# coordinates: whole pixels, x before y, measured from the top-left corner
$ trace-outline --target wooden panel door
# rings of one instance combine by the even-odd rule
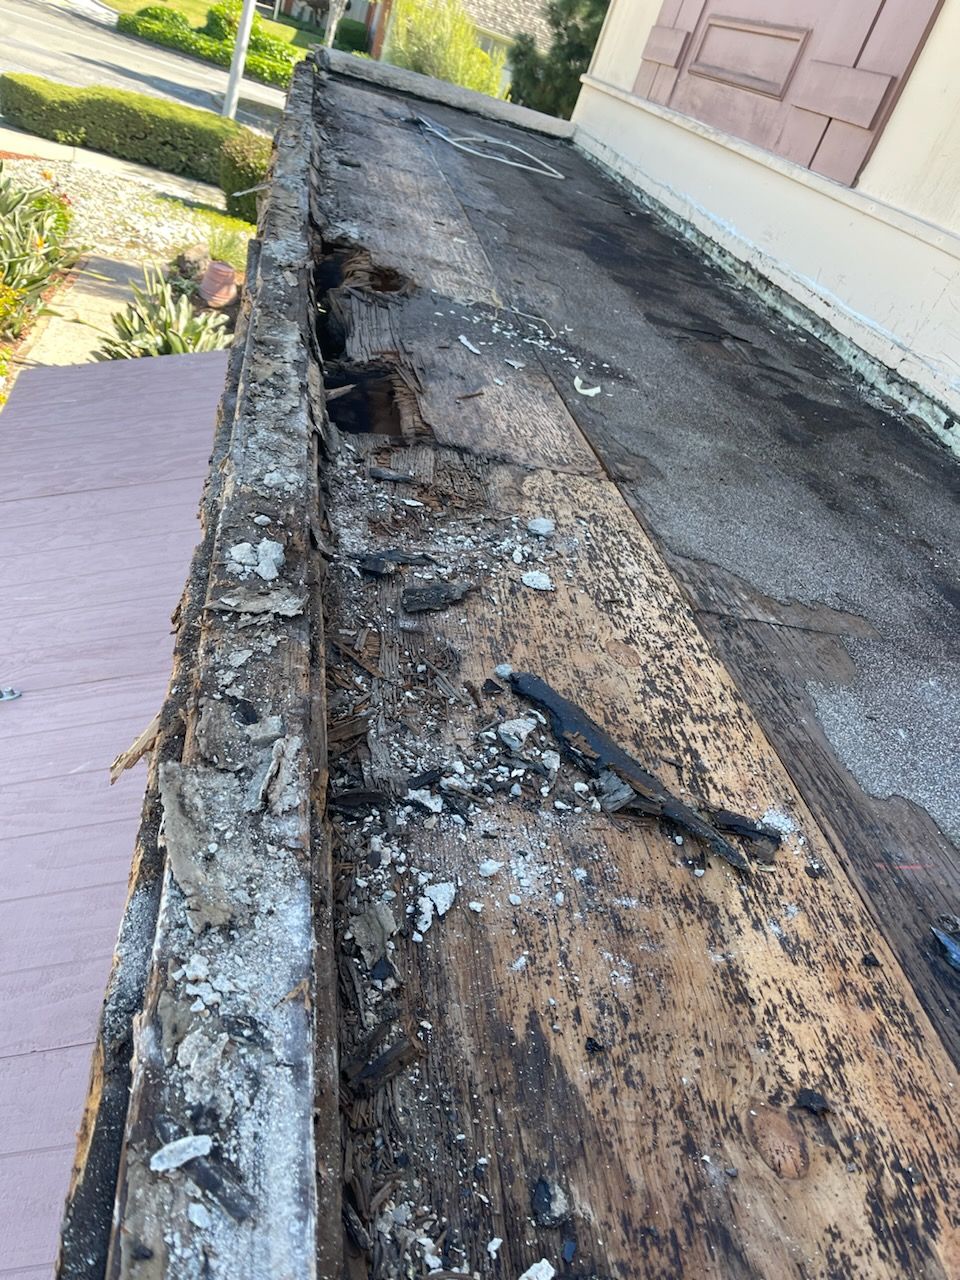
[[[943,2],[940,0],[779,0],[666,0],[646,43],[634,92],[775,152],[838,181],[852,185],[872,149]]]

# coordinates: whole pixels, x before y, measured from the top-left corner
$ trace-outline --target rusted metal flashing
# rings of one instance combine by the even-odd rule
[[[327,1005],[317,1011],[313,903],[316,878],[323,902],[324,858],[314,865],[314,839],[322,833],[323,778],[316,779],[315,762],[325,760],[325,718],[315,545],[319,456],[328,430],[315,416],[317,378],[308,341],[310,304],[309,191],[316,169],[312,106],[314,69],[304,63],[296,74],[275,148],[270,196],[248,275],[244,323],[235,344],[202,511],[205,531],[180,608],[175,670],[153,760],[128,905],[105,1007],[57,1271],[63,1277],[314,1276],[317,1230],[314,1053],[336,1035]]]

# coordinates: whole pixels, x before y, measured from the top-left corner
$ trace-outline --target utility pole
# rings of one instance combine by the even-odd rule
[[[222,110],[222,116],[232,119],[235,117],[243,72],[256,4],[256,0],[244,0],[243,6],[230,68],[229,77]]]

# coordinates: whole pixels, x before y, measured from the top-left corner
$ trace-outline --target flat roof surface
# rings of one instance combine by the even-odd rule
[[[0,703],[0,1139],[0,1196],[5,1224],[0,1276],[10,1280],[51,1274],[102,999],[124,902],[144,791],[143,764],[109,787],[108,766],[146,727],[160,706],[171,671],[171,614],[180,596],[198,534],[197,511],[228,354],[214,353],[24,371],[0,419],[4,466],[0,479],[0,685],[21,691],[20,699]]]

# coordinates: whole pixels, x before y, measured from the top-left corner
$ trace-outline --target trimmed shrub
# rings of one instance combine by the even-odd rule
[[[220,174],[220,184],[225,196],[227,213],[250,223],[257,223],[257,193],[253,192],[240,196],[234,194],[261,185],[266,181],[273,146],[268,138],[245,131],[225,141],[221,149]]]
[[[220,150],[226,139],[252,132],[233,122],[206,111],[136,93],[106,88],[74,88],[31,75],[7,74],[0,76],[0,110],[7,121],[37,135],[60,141],[66,139],[120,158],[216,184],[220,176]]]
[[[366,53],[369,49],[369,35],[367,29],[363,23],[349,18],[340,18],[333,47],[348,52]]]
[[[231,63],[243,0],[228,0],[209,9],[204,27],[194,29],[182,13],[157,6],[149,6],[132,14],[121,14],[117,21],[117,30],[186,53],[203,60],[227,67]],[[247,76],[265,83],[283,88],[288,88],[297,56],[288,45],[265,32],[260,15],[254,15],[244,71]]]

